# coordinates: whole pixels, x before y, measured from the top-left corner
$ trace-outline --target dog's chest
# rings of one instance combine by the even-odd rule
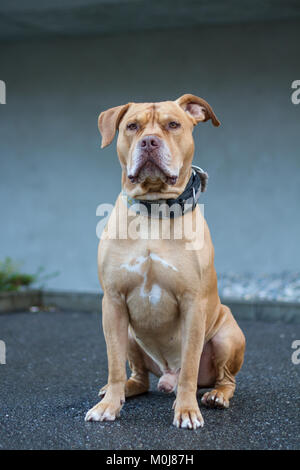
[[[153,252],[149,252],[146,254],[142,254],[136,257],[132,256],[125,262],[121,264],[120,269],[123,274],[123,281],[126,285],[127,294],[126,299],[130,316],[133,322],[138,324],[142,322],[145,328],[149,323],[149,328],[169,322],[173,317],[176,310],[177,303],[173,293],[173,289],[176,277],[179,275],[178,267],[166,257]],[[163,315],[159,314],[163,309]]]
[[[148,255],[140,255],[121,265],[122,269],[127,278],[128,293],[126,299],[130,320],[131,327],[134,332],[138,344],[152,357],[162,370],[169,369],[176,369],[180,367],[180,318],[176,296],[174,292],[174,287],[176,283],[176,278],[179,274],[178,268],[165,256],[159,255],[150,251]]]

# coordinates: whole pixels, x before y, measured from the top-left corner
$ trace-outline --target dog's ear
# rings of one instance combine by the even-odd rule
[[[210,105],[203,99],[194,95],[189,94],[185,94],[175,101],[192,119],[195,126],[199,122],[206,121],[211,119],[214,126],[219,126],[220,123]]]
[[[131,104],[129,102],[128,104],[115,107],[107,110],[103,112],[99,115],[98,122],[98,127],[102,137],[102,141],[101,148],[108,146],[112,141],[119,126],[121,120]]]

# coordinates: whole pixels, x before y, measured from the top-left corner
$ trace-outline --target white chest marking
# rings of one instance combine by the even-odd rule
[[[154,305],[155,305],[160,301],[161,297],[162,290],[158,284],[153,284],[150,291],[146,292],[145,287],[147,280],[147,276],[145,272],[144,276],[144,280],[143,283],[140,288],[140,296],[143,298],[148,298],[150,303]]]
[[[157,255],[153,253],[152,252],[149,256],[153,261],[157,261],[161,263],[164,267],[169,268],[170,268],[175,271],[178,271],[178,269],[174,266],[169,263]]]
[[[134,272],[139,274],[143,274],[141,272],[141,266],[147,259],[147,257],[141,256],[136,259],[135,264],[123,263],[120,267],[120,268],[124,268],[129,272]]]
[[[141,256],[136,258],[134,264],[124,263],[119,267],[125,269],[129,272],[135,273],[139,274],[143,276],[143,282],[140,288],[140,296],[143,298],[148,298],[150,303],[154,305],[158,304],[161,298],[162,292],[161,287],[157,284],[153,284],[149,292],[148,288],[146,292],[147,275],[147,271],[142,274],[142,265],[147,261],[148,257]],[[152,252],[149,256],[153,262],[154,261],[159,262],[163,267],[171,269],[174,271],[178,272],[178,269],[174,266],[166,261],[164,259],[153,253]]]
[[[129,272],[134,272],[140,274],[142,274],[141,269],[142,264],[149,258],[147,257],[141,256],[137,258],[136,259],[134,264],[124,263],[120,266],[120,268],[124,268]],[[174,266],[166,261],[164,259],[153,253],[152,253],[148,256],[154,261],[160,262],[164,267],[169,268],[173,270],[178,272],[178,269]]]

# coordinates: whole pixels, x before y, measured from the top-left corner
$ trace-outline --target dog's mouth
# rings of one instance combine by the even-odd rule
[[[147,155],[148,156],[141,155],[139,161],[134,170],[128,173],[128,179],[133,183],[155,182],[159,180],[164,183],[172,185],[176,184],[178,177],[177,175],[171,173],[169,169],[160,159]]]

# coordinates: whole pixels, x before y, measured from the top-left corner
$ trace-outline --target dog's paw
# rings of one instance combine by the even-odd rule
[[[105,400],[103,400],[97,404],[92,408],[88,411],[85,417],[85,421],[114,421],[120,415],[120,411],[122,407],[122,403],[118,406],[111,402],[105,402]]]
[[[222,409],[230,407],[229,406],[229,401],[225,399],[225,398],[222,392],[215,389],[211,390],[212,391],[207,392],[203,395],[201,399],[201,403],[208,407],[214,408],[218,408]]]
[[[98,394],[99,397],[103,397],[106,393],[108,386],[108,384],[107,384],[101,388]]]
[[[173,407],[175,409],[174,416],[173,425],[177,427],[177,428],[196,429],[204,426],[204,421],[200,411],[198,405],[193,407],[183,407],[177,406],[175,400]]]

